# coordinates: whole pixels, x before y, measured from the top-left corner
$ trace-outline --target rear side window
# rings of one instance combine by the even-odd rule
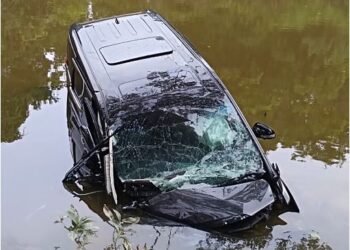
[[[74,55],[71,44],[69,39],[68,39],[67,56],[67,63],[69,71],[70,78],[72,79],[74,66],[73,65],[72,59],[74,56]]]
[[[79,72],[75,66],[73,70],[73,74],[72,85],[73,89],[78,96],[81,96],[83,92],[84,86],[84,82]]]

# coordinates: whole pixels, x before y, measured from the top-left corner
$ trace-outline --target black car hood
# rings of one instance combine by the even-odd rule
[[[261,213],[270,207],[275,200],[270,186],[267,181],[261,179],[255,181],[247,182],[235,185],[220,187],[208,187],[196,189],[178,189],[168,192],[162,193],[150,199],[147,204],[143,209],[152,214],[163,217],[186,224],[204,228],[218,229],[222,227],[230,226],[236,227],[238,230],[250,227],[241,222],[250,221],[254,224],[261,219]]]

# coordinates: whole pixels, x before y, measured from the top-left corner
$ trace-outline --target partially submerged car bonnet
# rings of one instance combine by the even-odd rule
[[[298,211],[298,207],[286,186],[280,178],[277,165],[271,165],[266,158],[257,140],[233,99],[220,80],[204,61],[190,46],[168,23],[153,11],[117,18],[118,29],[124,25],[140,27],[146,23],[150,29],[146,32],[142,30],[136,35],[127,34],[127,29],[120,29],[128,35],[119,35],[114,37],[109,34],[111,27],[116,27],[114,18],[78,25],[72,29],[71,39],[76,44],[78,52],[84,48],[90,57],[84,59],[94,66],[101,84],[93,93],[104,97],[99,99],[106,129],[104,138],[96,142],[93,148],[83,156],[67,174],[63,182],[76,182],[103,184],[106,191],[117,203],[142,209],[151,215],[164,217],[171,220],[205,229],[221,229],[230,227],[229,231],[236,231],[249,228],[268,215],[276,203],[280,204],[283,211]],[[106,29],[106,36],[110,37],[111,41],[96,38],[94,24],[101,32]]]
[[[149,200],[148,205],[144,207],[145,210],[157,215],[162,216],[177,221],[202,228],[220,228],[229,225],[234,226],[236,230],[240,230],[250,227],[253,221],[256,222],[263,218],[264,212],[267,214],[271,210],[271,206],[275,200],[271,189],[268,183],[264,180],[259,180],[243,183],[232,186],[218,187],[211,187],[195,189],[178,189],[160,194]],[[243,222],[250,221],[248,225]],[[261,212],[260,216],[255,215]],[[253,220],[251,216],[256,216]]]

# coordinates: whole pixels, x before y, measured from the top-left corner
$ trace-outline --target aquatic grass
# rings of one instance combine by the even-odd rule
[[[115,209],[111,209],[105,204],[103,208],[103,213],[107,216],[109,220],[109,224],[114,228],[113,235],[113,244],[104,249],[107,250],[111,250],[120,249],[120,246],[122,246],[124,250],[133,250],[132,245],[127,237],[125,233],[133,230],[126,228],[126,227],[139,222],[140,218],[138,217],[132,217],[122,218],[121,214],[116,210]],[[142,248],[138,245],[135,250],[139,250],[143,249],[146,250],[147,248],[146,243]]]
[[[78,250],[85,250],[88,245],[90,244],[93,237],[97,237],[98,227],[94,226],[93,220],[86,216],[80,216],[76,208],[71,204],[70,207],[67,211],[65,215],[60,217],[53,223],[62,224],[68,232],[68,237],[75,243]],[[111,209],[104,203],[103,211],[106,216],[109,220],[108,223],[114,228],[113,233],[112,244],[111,244],[104,248],[104,250],[115,250],[120,249],[129,250],[133,250],[132,244],[128,238],[127,239],[126,232],[133,231],[127,227],[133,224],[137,224],[141,218],[137,217],[130,217],[122,218],[122,216],[116,209]],[[138,244],[135,249],[138,250],[147,250],[146,243],[142,248]]]
[[[61,223],[68,232],[69,238],[76,243],[78,249],[86,249],[85,247],[89,244],[92,237],[97,237],[97,233],[98,227],[93,225],[93,221],[89,218],[85,216],[81,217],[78,212],[72,204],[69,209],[64,216],[60,217],[58,221],[57,219],[54,223]],[[70,224],[66,225],[68,224],[65,224],[70,222]],[[68,220],[69,222],[65,222]]]

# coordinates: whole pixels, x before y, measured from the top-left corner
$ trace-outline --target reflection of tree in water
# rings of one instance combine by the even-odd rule
[[[280,250],[289,249],[293,250],[306,249],[328,250],[332,249],[328,244],[321,242],[319,238],[317,237],[313,237],[310,233],[310,235],[302,237],[298,242],[293,242],[291,236],[288,236],[287,239],[277,239],[275,240],[276,244],[276,249]]]
[[[1,100],[2,108],[2,119],[1,123],[2,129],[2,134],[1,141],[6,142],[10,142],[21,138],[22,134],[18,129],[25,120],[29,114],[28,108],[39,109],[43,103],[50,103],[55,102],[59,99],[55,95],[54,90],[61,88],[64,82],[62,65],[66,49],[66,36],[69,24],[78,19],[82,19],[86,11],[85,2],[69,3],[35,0],[30,2],[21,0],[19,1],[2,1],[2,96]]]
[[[210,235],[208,234],[206,239],[199,241],[196,250],[208,250],[233,249],[237,250],[246,249],[270,249],[283,250],[287,249],[294,250],[314,249],[323,250],[331,250],[332,248],[326,243],[322,242],[319,238],[314,236],[311,234],[305,235],[298,239],[293,239],[293,236],[289,235],[285,238],[273,238],[272,234],[250,237],[251,238],[231,237],[225,237],[214,235]]]

